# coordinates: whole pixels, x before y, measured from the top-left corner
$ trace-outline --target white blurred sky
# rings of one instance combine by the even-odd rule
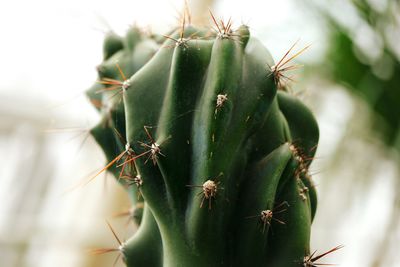
[[[16,0],[1,3],[0,12],[0,31],[2,36],[0,45],[1,71],[0,92],[4,95],[17,95],[28,101],[50,105],[65,104],[75,101],[96,78],[95,67],[101,60],[103,31],[107,31],[107,24],[117,32],[123,34],[129,25],[135,22],[142,26],[150,25],[154,30],[165,31],[177,22],[175,18],[183,2],[174,0],[164,1],[149,0],[145,1],[124,0],[108,1],[81,1],[77,0],[61,1],[40,0],[38,1]],[[220,1],[214,11],[226,18],[231,17],[238,24],[242,22],[251,25],[253,34],[266,42],[276,59],[295,41],[301,37],[304,44],[313,43],[313,55],[319,50],[318,37],[318,28],[314,27],[312,21],[307,21],[291,1]],[[72,107],[67,109],[71,112],[84,109],[83,98]],[[82,119],[82,114],[74,114]]]

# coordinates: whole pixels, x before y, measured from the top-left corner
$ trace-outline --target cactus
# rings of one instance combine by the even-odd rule
[[[110,33],[104,44],[104,61],[98,66],[99,80],[86,94],[102,115],[102,121],[90,131],[103,150],[109,162],[98,174],[106,170],[111,171],[131,196],[133,206],[144,210],[135,212],[139,230],[117,249],[127,266],[273,266],[277,267],[314,266],[309,246],[311,225],[317,205],[316,193],[308,169],[314,155],[319,135],[317,123],[309,110],[297,99],[282,89],[289,60],[283,59],[276,65],[268,51],[257,39],[251,37],[248,27],[244,25],[233,31],[231,22],[219,22],[212,16],[216,29],[215,35],[207,29],[197,28],[185,22],[164,39],[145,34],[133,27],[124,39]]]

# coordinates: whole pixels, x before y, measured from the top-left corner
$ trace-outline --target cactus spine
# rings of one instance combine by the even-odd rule
[[[318,142],[318,126],[311,112],[296,98],[278,88],[282,83],[284,69],[276,67],[268,50],[256,39],[250,36],[249,28],[244,25],[233,31],[231,22],[218,24],[213,16],[218,33],[212,34],[207,30],[183,24],[165,39],[144,34],[134,27],[125,38],[110,34],[104,42],[104,62],[98,66],[99,80],[86,94],[102,115],[102,121],[90,131],[104,151],[109,163],[103,170],[110,170],[131,196],[133,206],[144,207],[142,218],[138,219],[139,229],[131,239],[121,245],[120,251],[127,266],[139,267],[144,266],[307,266],[310,254],[309,242],[311,224],[317,204],[316,195],[308,170]]]

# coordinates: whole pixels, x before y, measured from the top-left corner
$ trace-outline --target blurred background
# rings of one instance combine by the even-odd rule
[[[98,121],[98,116],[84,95],[84,91],[97,79],[95,67],[101,60],[103,35],[110,30],[122,34],[133,24],[161,33],[178,24],[177,19],[184,3],[180,0],[158,1],[95,0],[84,1],[16,0],[0,4],[0,31],[2,35],[0,46],[0,209],[0,267],[50,267],[111,266],[115,255],[90,256],[87,252],[88,248],[113,247],[117,245],[104,220],[109,219],[120,238],[128,238],[135,228],[123,218],[113,218],[114,214],[129,208],[129,201],[124,192],[109,175],[103,175],[83,187],[75,187],[105,164],[105,159],[100,149],[88,134],[88,129]],[[375,267],[400,267],[399,243],[400,239],[400,45],[400,3],[396,0],[283,0],[279,1],[231,0],[189,0],[193,15],[204,22],[209,22],[208,7],[217,15],[233,19],[236,25],[244,23],[250,26],[252,35],[260,39],[270,50],[275,60],[279,60],[292,44],[299,39],[297,50],[311,43],[310,48],[296,60],[305,66],[295,74],[297,82],[292,85],[292,90],[311,107],[320,125],[321,137],[316,159],[311,168],[319,195],[319,206],[312,230],[312,248],[322,252],[340,244],[346,247],[328,257],[325,262],[339,264],[344,267],[364,266]]]

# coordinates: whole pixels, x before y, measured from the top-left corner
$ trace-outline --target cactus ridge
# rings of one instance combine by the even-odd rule
[[[103,62],[97,67],[99,79],[86,93],[101,116],[101,121],[90,131],[103,150],[109,163],[100,172],[109,170],[126,189],[136,209],[138,230],[129,240],[119,246],[126,266],[289,266],[313,266],[309,245],[311,224],[317,205],[316,192],[308,170],[314,156],[319,137],[318,126],[310,110],[293,96],[281,90],[283,73],[295,67],[286,64],[307,48],[303,49],[292,56],[285,55],[276,65],[267,49],[256,39],[251,37],[248,27],[243,25],[234,30],[231,22],[218,21],[211,12],[215,33],[187,24],[190,19],[188,14],[183,16],[183,23],[167,36],[147,35],[136,28],[130,29],[124,38],[111,33],[104,40]]]

